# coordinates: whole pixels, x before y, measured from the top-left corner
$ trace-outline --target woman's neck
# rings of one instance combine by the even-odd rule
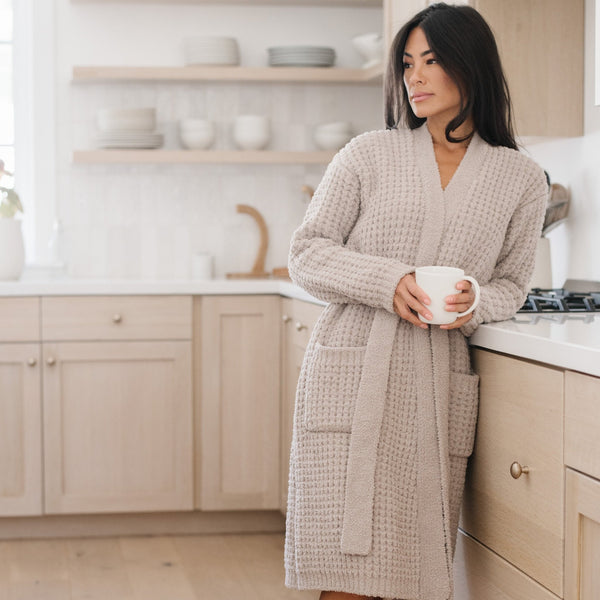
[[[437,120],[430,117],[427,120],[426,125],[433,141],[434,145],[441,146],[450,151],[460,149],[462,150],[468,147],[474,129],[472,120],[468,119],[456,129],[451,132],[451,137],[460,139],[466,137],[468,138],[462,142],[450,142],[446,137],[446,131],[447,121]]]

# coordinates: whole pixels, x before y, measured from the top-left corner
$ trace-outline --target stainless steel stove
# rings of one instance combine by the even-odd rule
[[[535,314],[560,313],[574,315],[585,313],[591,313],[600,312],[600,282],[580,280],[567,280],[562,288],[552,289],[532,289],[519,313],[531,313]]]

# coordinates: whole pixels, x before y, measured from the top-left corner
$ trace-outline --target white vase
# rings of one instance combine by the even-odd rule
[[[0,218],[0,280],[15,280],[19,279],[23,271],[25,259],[24,244],[20,220],[9,218]]]

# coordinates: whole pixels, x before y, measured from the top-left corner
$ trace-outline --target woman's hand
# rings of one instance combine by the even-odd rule
[[[455,295],[450,295],[445,298],[446,304],[445,310],[453,312],[463,312],[469,309],[475,300],[475,295],[472,291],[472,286],[470,282],[465,280],[463,280],[457,283],[456,288],[462,292]],[[455,322],[445,325],[440,325],[440,329],[455,329],[460,327],[472,319],[473,312],[463,317],[458,317]]]
[[[419,320],[415,312],[422,315],[425,319],[432,319],[432,315],[426,307],[430,303],[430,299],[420,287],[416,283],[415,277],[414,273],[409,273],[401,279],[396,288],[393,303],[395,312],[402,318],[419,327],[424,329],[428,329],[428,325]]]

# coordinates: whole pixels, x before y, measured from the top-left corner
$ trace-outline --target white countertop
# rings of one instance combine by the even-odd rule
[[[520,314],[508,321],[481,325],[470,339],[472,345],[544,363],[562,368],[575,370],[600,377],[600,313],[571,316],[558,314],[552,315],[540,315]],[[219,295],[224,294],[276,294],[326,305],[288,281],[272,279],[256,280],[102,280],[57,279],[34,281],[0,282],[0,296],[96,295],[145,294]]]
[[[327,304],[318,300],[297,286],[287,280],[269,279],[230,279],[196,280],[189,279],[179,280],[151,280],[55,279],[40,280],[0,281],[0,297],[11,296],[56,296],[79,295],[202,295],[278,294],[324,305]]]
[[[575,315],[553,314],[535,315],[522,313],[507,321],[480,325],[469,341],[472,345],[544,363],[563,368],[582,372],[600,377],[600,313],[592,313]]]

